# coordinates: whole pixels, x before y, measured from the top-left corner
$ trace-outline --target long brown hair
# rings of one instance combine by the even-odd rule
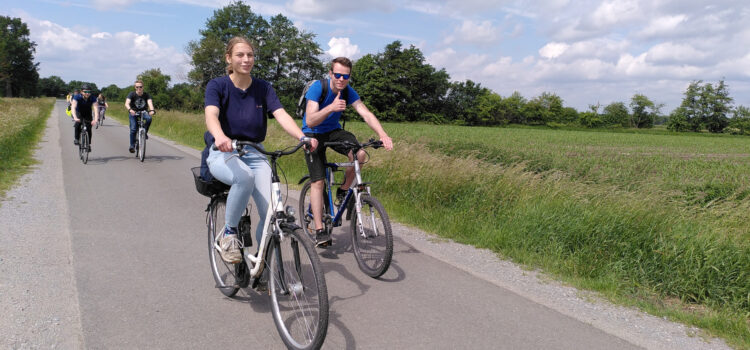
[[[236,44],[243,43],[248,45],[251,49],[254,55],[255,53],[255,48],[251,41],[245,37],[241,36],[236,36],[231,38],[227,44],[225,52],[225,59],[227,56],[231,57],[233,49]],[[232,70],[231,64],[227,64],[226,71],[228,75],[233,73],[233,68]]]

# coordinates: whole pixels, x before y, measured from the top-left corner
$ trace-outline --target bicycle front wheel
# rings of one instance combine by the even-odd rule
[[[145,158],[146,144],[146,136],[145,138],[146,133],[145,129],[139,129],[138,136],[138,156],[141,162],[143,162]]]
[[[82,131],[80,144],[81,152],[81,159],[84,165],[85,164],[86,164],[88,160],[89,150],[90,144],[87,132],[86,131]]]
[[[391,262],[393,251],[393,241],[391,225],[387,214],[381,203],[376,198],[362,194],[361,199],[362,207],[359,216],[355,212],[351,221],[352,243],[353,248],[360,270],[372,278],[377,278],[383,275],[387,270]]]
[[[244,262],[237,264],[229,264],[223,261],[219,252],[219,241],[225,225],[226,199],[222,198],[214,202],[210,209],[207,227],[208,227],[208,246],[211,269],[217,288],[225,295],[229,297],[233,296],[238,292],[240,281],[243,276],[241,274],[245,272],[241,266]]]
[[[284,230],[284,237],[274,236],[270,242],[267,264],[269,268],[269,291],[273,318],[281,338],[288,348],[295,349],[319,349],[322,345],[327,333],[329,310],[327,290],[323,272],[319,258],[310,239],[303,237],[303,232],[299,228],[292,230]]]

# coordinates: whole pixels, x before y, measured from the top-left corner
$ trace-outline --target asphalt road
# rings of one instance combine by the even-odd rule
[[[224,297],[214,286],[208,263],[205,222],[206,198],[195,192],[190,168],[199,165],[198,153],[151,136],[144,163],[128,152],[128,128],[110,120],[94,132],[89,164],[82,164],[72,143],[72,124],[64,112],[64,102],[58,100],[38,155],[41,163],[0,208],[0,310],[6,317],[0,321],[0,348],[147,348],[192,349],[250,347],[265,349],[284,348],[272,320],[266,295],[247,288],[232,299]],[[499,266],[492,255],[448,243],[432,242],[423,234],[396,224],[394,260],[389,270],[379,281],[366,276],[358,270],[344,226],[334,234],[334,247],[319,250],[325,271],[330,303],[330,323],[324,348],[333,349],[581,349],[694,348],[707,344],[685,335],[680,325],[636,326],[630,332],[629,323],[650,322],[648,316],[622,320],[620,316],[606,314],[618,308],[609,307],[592,316],[563,305],[578,297],[553,291],[547,296],[513,287],[526,283],[504,282],[496,275],[528,274],[518,269],[483,271],[482,267]],[[715,342],[706,348],[721,348],[723,344]],[[476,269],[469,265],[478,261],[484,262]]]

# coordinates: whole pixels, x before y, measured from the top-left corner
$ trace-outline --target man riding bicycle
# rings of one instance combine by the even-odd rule
[[[137,80],[134,85],[135,91],[130,92],[126,99],[125,104],[129,114],[130,140],[129,153],[135,153],[135,137],[137,130],[136,116],[143,115],[143,122],[147,133],[149,129],[152,119],[152,117],[155,113],[153,102],[149,94],[143,91],[144,87],[142,80]],[[144,111],[148,111],[148,113],[141,113]],[[148,138],[148,133],[145,137]]]
[[[100,93],[97,98],[97,107],[99,111],[99,116],[101,118],[97,120],[102,121],[103,121],[105,117],[104,115],[107,108],[108,108],[108,104],[106,101],[106,97],[102,94]]]
[[[81,88],[81,94],[75,95],[71,98],[71,116],[75,123],[74,144],[78,146],[82,127],[82,123],[86,123],[89,142],[88,151],[91,151],[90,141],[92,138],[92,122],[95,126],[97,122],[98,114],[98,109],[92,108],[96,102],[96,99],[92,96],[90,87],[85,83]]]
[[[393,144],[391,139],[384,130],[376,117],[365,105],[360,99],[356,91],[348,85],[353,63],[348,58],[338,57],[333,60],[329,72],[329,79],[322,81],[328,84],[327,94],[320,104],[323,88],[318,80],[311,85],[306,94],[307,104],[304,115],[302,131],[308,136],[318,140],[319,147],[305,156],[311,180],[311,208],[315,230],[316,246],[326,246],[332,244],[332,240],[324,228],[322,221],[324,181],[325,174],[326,152],[325,142],[347,141],[357,143],[356,137],[350,132],[343,130],[339,121],[348,104],[352,106],[368,125],[378,136],[387,150],[392,150]],[[346,168],[344,184],[336,191],[337,197],[343,197],[348,190],[354,178],[354,168]],[[333,146],[334,151],[348,156],[349,160],[353,162],[354,156],[347,148],[339,146]],[[365,153],[363,149],[356,154],[360,163],[365,163]]]

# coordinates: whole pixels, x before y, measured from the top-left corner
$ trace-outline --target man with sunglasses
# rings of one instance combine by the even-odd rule
[[[333,243],[331,238],[325,231],[322,223],[324,180],[325,175],[326,151],[325,142],[335,142],[344,141],[357,142],[356,137],[350,132],[343,130],[339,121],[343,112],[348,105],[352,106],[368,125],[378,136],[387,150],[392,150],[393,144],[391,139],[384,130],[376,117],[365,105],[360,99],[358,93],[348,84],[352,68],[352,62],[348,58],[338,57],[333,60],[328,74],[330,79],[321,81],[328,84],[327,95],[322,100],[323,88],[320,81],[314,82],[309,88],[305,96],[307,100],[302,130],[306,136],[317,138],[319,147],[305,157],[312,182],[310,191],[316,244],[318,246],[327,246]],[[354,168],[347,168],[345,175],[345,180],[341,187],[337,189],[337,197],[342,197],[348,190],[354,178]],[[354,156],[346,147],[333,146],[334,151],[348,156],[351,162]],[[365,160],[365,150],[360,150],[356,155],[362,164]]]
[[[134,85],[135,91],[130,92],[127,97],[125,103],[126,108],[129,114],[130,137],[129,141],[130,143],[129,150],[130,154],[135,152],[135,136],[137,131],[136,116],[141,114],[143,115],[143,120],[146,131],[146,138],[148,138],[148,131],[155,111],[152,100],[149,94],[144,91],[144,85],[141,80],[137,80]],[[148,111],[148,113],[140,113],[144,111]]]
[[[74,95],[71,99],[71,116],[75,122],[74,126],[75,130],[74,135],[74,144],[79,146],[79,140],[82,127],[82,123],[86,123],[89,142],[88,151],[91,152],[92,129],[92,122],[95,126],[98,116],[98,109],[94,108],[93,107],[96,102],[96,98],[91,95],[91,90],[88,84],[83,84],[81,88],[81,94]]]

